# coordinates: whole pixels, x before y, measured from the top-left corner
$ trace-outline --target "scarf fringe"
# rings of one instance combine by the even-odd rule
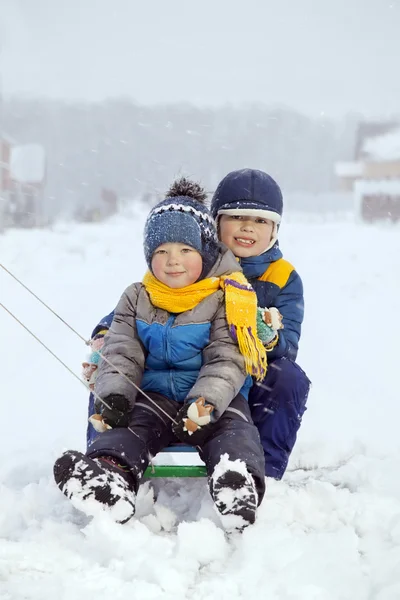
[[[252,334],[252,327],[237,327],[233,326],[235,329],[235,336],[237,340],[240,352],[245,357],[246,372],[258,381],[262,380],[265,376],[267,371],[267,357],[265,348],[258,338]]]

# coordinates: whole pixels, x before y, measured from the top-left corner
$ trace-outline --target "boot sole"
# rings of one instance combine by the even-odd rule
[[[229,529],[242,531],[246,526],[255,523],[258,497],[253,479],[249,473],[247,478],[244,474],[234,471],[227,471],[212,483],[211,494],[216,507],[222,518],[223,524]]]
[[[98,460],[90,458],[80,452],[68,451],[61,456],[54,464],[54,478],[59,488],[66,497],[70,499],[77,508],[89,516],[95,516],[101,510],[110,514],[113,520],[122,524],[127,522],[134,516],[136,495],[125,478],[117,472],[111,469],[103,467]]]

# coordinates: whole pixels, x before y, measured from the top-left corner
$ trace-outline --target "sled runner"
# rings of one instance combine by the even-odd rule
[[[182,464],[184,462],[183,458],[176,463],[172,462],[169,464],[152,464],[148,466],[143,476],[151,478],[158,477],[170,478],[173,477],[194,477],[192,478],[205,477],[207,474],[205,465],[190,465]],[[158,455],[166,453],[176,455],[173,459],[177,460],[181,454],[181,456],[188,453],[193,454],[197,454],[196,448],[183,444],[174,444],[166,448]]]

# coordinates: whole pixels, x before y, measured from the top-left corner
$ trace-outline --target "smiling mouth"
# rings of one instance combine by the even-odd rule
[[[255,240],[247,239],[243,238],[235,237],[235,241],[245,245],[250,246],[254,244],[255,244]]]
[[[183,274],[186,272],[167,272],[166,275],[169,276],[178,276]]]

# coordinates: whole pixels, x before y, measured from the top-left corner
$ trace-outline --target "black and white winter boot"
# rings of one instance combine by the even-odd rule
[[[210,492],[221,518],[222,523],[224,527],[228,532],[241,531],[249,525],[255,523],[258,500],[258,496],[253,477],[247,470],[245,464],[238,460],[232,461],[222,458],[210,479]]]
[[[113,520],[119,523],[125,523],[134,516],[136,496],[135,490],[136,484],[135,479],[128,469],[110,457],[100,457],[93,459],[79,452],[73,451],[67,451],[54,463],[54,478],[61,491],[73,502],[74,506],[89,516],[94,516],[101,510],[109,513]]]

